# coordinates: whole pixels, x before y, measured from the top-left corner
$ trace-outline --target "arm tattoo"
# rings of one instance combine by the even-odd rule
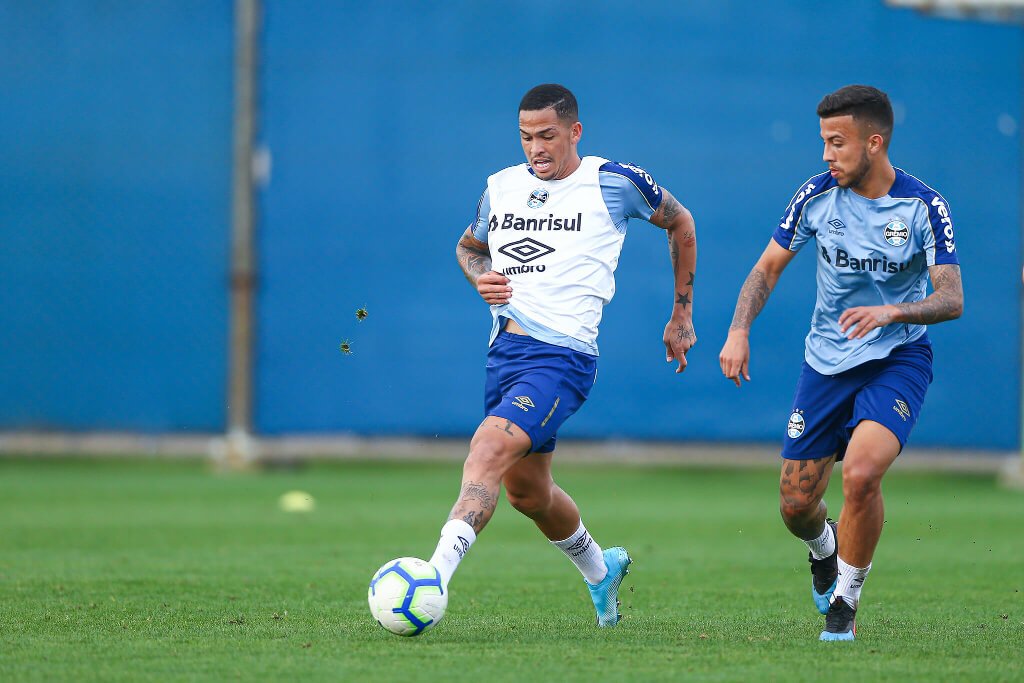
[[[651,218],[651,222],[667,231],[671,264],[676,286],[674,304],[685,309],[693,302],[693,274],[696,258],[696,244],[695,229],[692,217],[689,212],[665,189],[664,196],[660,207]],[[686,273],[690,274],[689,282],[683,282],[682,277]]]
[[[928,325],[958,318],[963,311],[963,297],[961,277],[959,267],[955,265],[940,265],[932,267],[933,293],[921,301],[896,304],[901,313],[900,322]]]
[[[696,336],[692,325],[684,325],[680,324],[676,331],[676,342],[681,343],[685,340],[689,340],[692,345],[696,338]]]
[[[669,194],[665,193],[661,208],[662,212],[662,219],[659,225],[664,228],[668,228],[674,220],[681,212],[682,208],[679,202]]]
[[[679,252],[679,242],[682,242],[686,247],[691,248],[696,245],[695,231],[690,229],[683,229],[679,234],[679,240],[676,239],[675,227],[666,227],[670,251],[673,267],[678,262]]]
[[[749,329],[757,316],[763,308],[771,292],[771,288],[767,284],[766,274],[755,267],[748,276],[741,289],[737,302],[730,330],[743,329]]]
[[[468,231],[457,244],[456,253],[457,259],[468,281],[475,285],[479,276],[491,270],[491,258],[485,243],[478,242]],[[484,248],[480,248],[481,243]]]

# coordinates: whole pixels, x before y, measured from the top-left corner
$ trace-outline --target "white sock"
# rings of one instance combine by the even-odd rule
[[[832,529],[831,525],[826,522],[823,531],[817,538],[805,541],[814,559],[818,560],[826,558],[830,556],[835,552],[836,544],[836,539]]]
[[[463,520],[455,519],[449,521],[442,527],[440,538],[433,554],[430,559],[430,563],[440,572],[443,585],[447,586],[458,565],[476,539],[476,534],[472,527]]]
[[[852,607],[856,609],[859,603],[862,585],[871,568],[871,564],[864,568],[855,567],[847,563],[839,556],[838,561],[838,573],[837,586],[834,592],[834,597],[841,597]]]
[[[578,529],[569,538],[559,541],[551,541],[551,543],[563,551],[582,573],[586,581],[592,585],[600,583],[608,573],[601,548],[588,532],[581,520]]]

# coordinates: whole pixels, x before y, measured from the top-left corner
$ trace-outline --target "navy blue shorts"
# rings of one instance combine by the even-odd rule
[[[837,460],[842,460],[854,428],[863,420],[871,420],[882,424],[896,436],[902,450],[918,418],[928,387],[932,380],[932,349],[927,337],[895,348],[887,358],[870,361],[836,375],[822,375],[805,362],[798,382],[781,455],[788,459],[815,459],[837,454]]]
[[[529,336],[513,334],[504,331],[499,333],[488,351],[484,400],[485,415],[506,418],[522,429],[531,438],[532,452],[547,453],[554,451],[557,429],[585,402],[596,379],[597,357],[563,347],[537,340]]]

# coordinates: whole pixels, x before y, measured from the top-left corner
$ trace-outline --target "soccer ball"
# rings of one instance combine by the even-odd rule
[[[418,558],[404,557],[386,562],[374,575],[368,588],[368,601],[371,615],[384,629],[401,636],[417,636],[438,623],[443,616],[447,605],[448,597],[439,572],[429,563]]]

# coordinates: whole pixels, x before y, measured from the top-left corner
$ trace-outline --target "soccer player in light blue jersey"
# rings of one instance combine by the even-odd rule
[[[534,521],[539,530],[577,566],[588,586],[600,626],[613,626],[620,620],[616,593],[631,561],[624,547],[602,549],[584,525],[574,500],[552,480],[551,467],[558,428],[584,403],[596,379],[598,326],[604,305],[610,301],[615,289],[614,274],[629,219],[638,218],[667,230],[675,288],[665,294],[670,316],[663,335],[667,362],[678,362],[677,373],[686,367],[686,354],[696,341],[692,320],[693,283],[696,260],[695,225],[689,212],[642,168],[593,156],[580,157],[577,148],[582,132],[575,96],[561,85],[548,84],[535,87],[524,96],[519,106],[519,134],[527,162],[490,175],[475,217],[455,249],[462,271],[493,313],[484,397],[484,420],[473,435],[463,472],[462,487],[430,561],[438,570],[445,586],[495,510],[502,484],[511,506]]]
[[[724,376],[740,386],[749,376],[749,330],[789,261],[809,242],[817,262],[817,298],[782,452],[780,507],[785,526],[808,545],[814,603],[826,617],[820,640],[853,640],[862,584],[868,574],[884,520],[881,480],[904,446],[919,415],[932,375],[932,353],[926,326],[960,317],[964,305],[952,219],[947,202],[939,193],[889,162],[888,153],[893,127],[893,110],[886,94],[873,87],[852,84],[824,97],[817,108],[828,171],[810,178],[799,187],[772,238],[741,289],[729,335],[719,357]],[[823,498],[835,462],[842,460],[844,505],[837,525],[828,518]],[[929,277],[934,291],[926,293]]]

